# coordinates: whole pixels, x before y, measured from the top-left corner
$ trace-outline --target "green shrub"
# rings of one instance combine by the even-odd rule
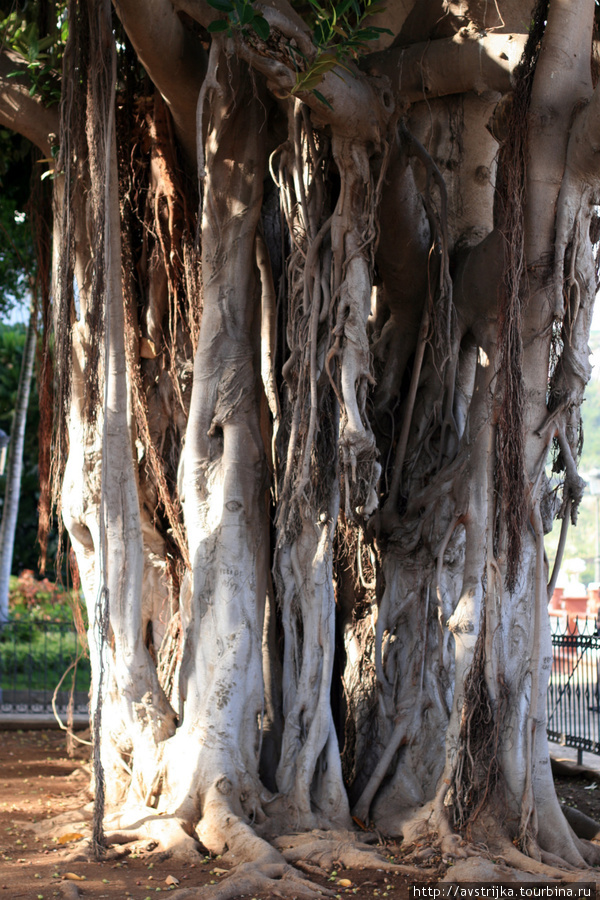
[[[36,580],[31,570],[24,570],[19,577],[11,577],[9,599],[10,621],[0,630],[0,688],[4,690],[22,690],[53,691],[71,664],[77,660],[77,666],[66,676],[60,691],[70,691],[75,677],[75,690],[88,692],[90,680],[90,670],[85,633],[85,613],[78,590],[66,591],[48,580]]]

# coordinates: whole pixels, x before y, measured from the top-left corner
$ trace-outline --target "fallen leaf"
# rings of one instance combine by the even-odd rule
[[[78,841],[83,838],[83,834],[75,832],[71,833],[67,833],[58,838],[58,844],[64,844],[70,842]]]
[[[85,880],[85,876],[82,876],[74,873],[68,872],[63,875],[63,878],[69,880],[77,881],[81,881]]]
[[[179,879],[171,875],[168,875],[165,880],[166,885],[175,885],[175,886],[179,884]]]
[[[221,868],[215,867],[213,870],[214,873],[220,875],[229,873],[229,870]]]

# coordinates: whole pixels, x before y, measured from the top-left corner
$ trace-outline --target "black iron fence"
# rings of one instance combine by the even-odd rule
[[[12,620],[0,626],[0,713],[20,713],[51,712],[54,694],[56,709],[65,712],[72,697],[74,713],[87,713],[90,678],[89,661],[73,623],[61,621]],[[553,663],[547,698],[548,735],[551,740],[577,750],[579,758],[584,750],[600,755],[600,622],[590,618],[570,619],[552,617]]]
[[[39,621],[19,619],[6,622],[0,626],[0,713],[18,712],[39,713],[51,712],[53,696],[57,710],[65,711],[72,697],[74,713],[87,713],[90,678],[89,658],[85,655],[81,641],[72,622],[56,621]]]
[[[600,655],[600,621],[590,618],[574,619],[551,617],[552,627],[553,660],[552,671],[547,698],[548,735],[551,740],[577,750],[579,762],[583,751],[600,754],[600,698],[599,677]]]

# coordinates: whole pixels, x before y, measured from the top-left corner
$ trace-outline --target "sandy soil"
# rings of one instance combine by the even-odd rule
[[[2,731],[0,735],[0,898],[39,900],[80,897],[84,900],[144,900],[168,893],[176,900],[179,888],[205,887],[200,896],[211,894],[206,889],[224,876],[219,858],[199,854],[197,863],[186,865],[162,858],[142,845],[135,857],[99,862],[77,859],[85,843],[79,838],[82,806],[90,801],[87,792],[88,776],[83,759],[72,759],[67,756],[64,733],[53,731]],[[408,899],[411,880],[380,871],[339,870],[312,879],[329,888],[335,888],[338,897]],[[423,882],[437,881],[437,856],[432,852],[423,863]],[[401,862],[401,848],[393,843],[380,848],[385,855]],[[40,836],[31,828],[39,828],[45,819],[49,827],[48,835]],[[265,894],[255,894],[256,900],[271,900]],[[166,883],[175,878],[179,885]]]
[[[210,896],[210,887],[224,877],[224,867],[218,858],[199,854],[196,864],[181,864],[152,852],[151,845],[141,844],[136,852],[118,860],[92,861],[82,852],[84,845],[81,809],[90,802],[87,793],[88,775],[84,758],[68,758],[64,733],[54,731],[3,731],[0,735],[0,897],[45,900],[56,898],[91,900],[149,900],[160,894],[171,893],[175,900],[180,888],[202,888],[199,897]],[[436,882],[441,875],[441,861],[433,848],[422,847],[418,851],[422,861],[422,878],[417,881],[385,872],[335,869],[313,880],[328,888],[334,888],[340,900],[353,897],[408,900],[410,884]],[[600,820],[600,775],[593,777],[565,777],[556,782],[561,800]],[[402,847],[390,843],[379,848],[386,857],[403,863]],[[265,894],[255,894],[255,900],[271,900]],[[79,755],[85,757],[86,749],[82,748]]]

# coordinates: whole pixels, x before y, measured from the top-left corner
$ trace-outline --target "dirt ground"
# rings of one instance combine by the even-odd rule
[[[225,872],[218,858],[199,855],[197,864],[180,864],[168,859],[161,859],[143,846],[135,856],[101,862],[74,860],[81,837],[77,829],[77,811],[87,802],[86,791],[88,780],[84,759],[68,758],[64,733],[56,731],[2,731],[0,735],[0,897],[45,900],[80,897],[84,900],[148,900],[169,891],[176,900],[179,888],[207,887],[216,884]],[[423,848],[422,879],[416,880],[376,870],[334,870],[319,878],[311,875],[312,880],[335,890],[338,899],[389,898],[393,900],[408,900],[410,884],[436,882],[439,876],[439,858],[431,849]],[[600,774],[597,781],[591,778],[560,778],[558,792],[563,801],[598,819],[600,815]],[[387,858],[402,862],[402,848],[395,843],[379,848]],[[39,836],[31,829],[48,820],[48,835]],[[271,900],[266,894],[255,894],[255,900]],[[56,817],[60,817],[61,825],[55,825]]]

